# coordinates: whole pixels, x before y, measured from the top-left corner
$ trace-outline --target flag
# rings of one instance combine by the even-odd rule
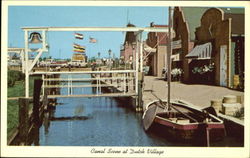
[[[85,47],[75,43],[74,42],[73,47],[76,49],[84,49],[85,51]]]
[[[82,41],[83,37],[83,34],[77,33],[75,33],[75,38],[77,39],[81,39]]]
[[[85,49],[78,49],[74,48],[73,51],[76,52],[81,53],[85,53]]]
[[[91,38],[89,38],[89,43],[96,43],[98,41],[94,38],[89,37]]]

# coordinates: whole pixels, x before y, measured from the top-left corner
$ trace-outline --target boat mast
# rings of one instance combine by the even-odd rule
[[[172,26],[172,8],[173,7],[169,6],[169,21],[168,34],[169,32],[168,37],[168,38],[167,42],[168,40],[167,51],[167,83],[168,91],[167,104],[168,102],[167,106],[168,104],[167,108],[168,112],[171,108],[170,101],[170,90],[171,74],[171,62],[172,46],[172,32],[171,34]]]

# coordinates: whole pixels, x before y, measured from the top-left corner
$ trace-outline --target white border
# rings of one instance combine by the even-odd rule
[[[230,7],[231,6],[245,7],[245,53],[245,60],[250,59],[249,39],[249,30],[250,26],[249,22],[250,12],[250,2],[242,1],[207,1],[203,2],[195,1],[130,1],[60,1],[60,3],[57,1],[2,1],[2,25],[1,62],[1,156],[24,157],[33,157],[37,156],[42,157],[52,157],[56,156],[65,157],[232,157],[237,158],[250,157],[249,152],[249,117],[250,113],[249,105],[250,101],[249,88],[249,73],[250,69],[247,69],[248,63],[245,67],[245,88],[246,86],[245,93],[245,146],[244,148],[210,147],[211,148],[203,147],[158,147],[159,150],[164,150],[164,154],[160,155],[139,154],[91,154],[90,152],[92,148],[101,149],[105,148],[120,149],[131,149],[129,148],[138,149],[155,149],[152,147],[41,147],[24,147],[20,146],[16,147],[11,146],[7,146],[6,136],[7,130],[6,126],[7,124],[7,75],[7,61],[6,63],[7,56],[8,30],[8,6],[25,6],[29,5],[38,6],[40,5],[45,6],[162,6],[196,6],[209,6],[213,7],[216,6],[221,7],[226,6]]]

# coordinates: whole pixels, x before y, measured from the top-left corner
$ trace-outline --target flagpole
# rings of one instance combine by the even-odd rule
[[[169,108],[166,110],[170,111],[171,108],[169,107],[171,106],[170,101],[170,90],[171,86],[170,88],[171,78],[171,62],[172,46],[171,42],[172,40],[172,35],[171,31],[172,27],[172,9],[170,5],[169,8],[169,21],[168,34],[169,32],[168,39],[167,54],[167,83],[168,91],[167,104],[168,102],[167,106],[168,104],[167,108]]]

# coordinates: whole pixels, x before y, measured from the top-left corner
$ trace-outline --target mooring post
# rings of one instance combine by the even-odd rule
[[[138,104],[136,108],[136,111],[140,112],[143,108],[142,109],[143,103],[142,98],[143,90],[142,85],[143,87],[143,79],[144,77],[143,72],[139,72],[138,75],[138,94],[137,101],[138,99],[137,104]]]
[[[33,113],[34,123],[37,124],[38,124],[40,119],[39,118],[40,101],[40,94],[42,83],[43,81],[40,79],[35,79],[34,82],[33,100]]]
[[[128,77],[129,79],[128,73],[126,73],[126,92],[129,92],[129,87],[128,89],[129,83]]]
[[[29,107],[29,99],[27,98],[19,98],[19,128],[20,142],[25,145],[28,145],[28,138],[29,122],[29,113],[28,115]]]
[[[42,87],[42,93],[43,97],[45,94],[44,90],[45,84],[45,79],[44,81],[45,78],[43,73],[42,78],[43,82]]]
[[[207,147],[210,147],[210,134],[209,131],[210,133],[210,128],[208,127],[206,127],[206,139]]]
[[[42,107],[43,105],[45,110],[46,110],[50,107],[47,106],[49,106],[48,101],[48,89],[47,88],[43,91],[45,91],[42,102]]]
[[[40,134],[39,130],[39,126],[37,125],[35,125],[33,129],[33,137],[32,135],[33,139],[33,142],[35,146],[39,146],[39,132]]]

